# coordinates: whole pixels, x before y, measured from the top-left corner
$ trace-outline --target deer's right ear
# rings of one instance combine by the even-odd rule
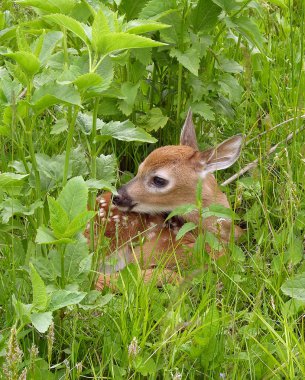
[[[195,129],[192,119],[192,112],[190,107],[187,115],[184,125],[183,125],[180,137],[180,145],[186,145],[191,147],[196,150],[198,150],[197,140],[196,136]]]

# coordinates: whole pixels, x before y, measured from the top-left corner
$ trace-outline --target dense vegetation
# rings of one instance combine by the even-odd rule
[[[0,7],[0,366],[2,379],[71,379],[86,378],[141,379],[303,379],[305,375],[304,310],[305,300],[305,275],[304,252],[305,211],[304,88],[304,35],[305,5],[303,0],[245,0],[18,0],[2,0]],[[99,262],[104,247],[88,247],[82,233],[94,214],[94,201],[98,190],[111,190],[130,179],[145,156],[158,145],[177,144],[181,125],[190,105],[194,113],[201,148],[213,145],[236,133],[244,133],[246,140],[241,159],[232,168],[217,175],[221,182],[256,158],[258,165],[224,189],[247,231],[239,246],[230,246],[231,254],[215,263],[203,252],[204,260],[209,262],[208,270],[196,272],[179,286],[167,285],[161,290],[150,284],[144,285],[135,266],[123,270],[119,294],[93,291]],[[275,154],[266,154],[278,142]],[[293,136],[289,143],[285,140],[291,132]]]

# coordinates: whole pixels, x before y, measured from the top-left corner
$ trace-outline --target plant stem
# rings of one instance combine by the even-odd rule
[[[61,288],[64,289],[65,285],[65,261],[64,263],[65,255],[65,247],[64,245],[60,247],[61,264]]]
[[[63,177],[63,187],[67,182],[68,173],[70,156],[73,141],[73,137],[75,128],[76,119],[78,114],[79,108],[78,106],[75,106],[74,113],[69,125],[68,137],[67,139],[66,150],[65,161]]]
[[[178,91],[177,108],[177,112],[176,119],[178,123],[180,119],[181,106],[182,92],[182,77],[183,69],[181,64],[179,62],[178,75]]]

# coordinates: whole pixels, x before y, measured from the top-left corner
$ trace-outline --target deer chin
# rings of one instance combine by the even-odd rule
[[[167,206],[161,205],[153,205],[141,203],[136,203],[132,208],[132,212],[144,213],[149,214],[156,214],[167,213],[171,211],[171,208]]]

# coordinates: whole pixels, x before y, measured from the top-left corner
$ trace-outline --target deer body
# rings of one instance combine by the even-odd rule
[[[98,216],[96,222],[98,235],[99,229],[103,229],[105,236],[110,238],[109,252],[115,257],[115,263],[111,265],[106,263],[101,268],[102,275],[98,279],[97,288],[102,288],[105,284],[109,285],[111,276],[131,262],[138,262],[143,272],[144,280],[150,279],[155,268],[161,260],[164,266],[165,281],[172,281],[177,279],[176,266],[187,266],[191,252],[199,231],[188,232],[178,242],[175,235],[185,222],[191,221],[197,224],[200,216],[197,211],[178,217],[174,217],[169,223],[165,223],[166,215],[178,206],[196,203],[196,188],[198,181],[202,181],[202,206],[207,207],[213,204],[219,204],[230,209],[227,197],[219,188],[212,172],[229,167],[236,161],[240,154],[242,139],[240,135],[232,137],[216,147],[200,152],[198,149],[191,111],[189,111],[182,132],[179,146],[167,146],[156,149],[140,164],[136,177],[118,190],[118,195],[114,196],[111,203],[111,193],[106,193],[97,198]],[[206,246],[207,251],[217,257],[223,254],[232,234],[232,224],[231,219],[211,217],[202,220],[202,228],[216,235],[225,248],[217,252],[211,252],[210,247]],[[234,231],[234,237],[238,238],[243,230],[235,226]],[[138,241],[140,236],[143,243],[133,249],[132,242]]]

